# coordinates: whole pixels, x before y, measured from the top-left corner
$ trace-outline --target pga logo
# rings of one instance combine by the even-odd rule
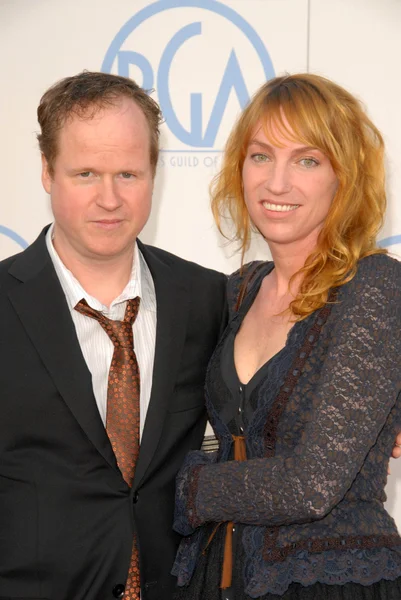
[[[10,245],[10,251],[4,255],[7,256],[21,250],[27,248],[28,244],[26,240],[20,236],[17,232],[5,226],[0,224],[0,243],[2,246],[6,242],[7,246]],[[1,260],[1,254],[0,257]]]
[[[139,11],[123,25],[110,44],[102,65],[102,71],[131,77],[147,90],[155,89],[168,130],[167,137],[162,144],[165,150],[175,151],[197,149],[205,151],[222,146],[237,114],[248,102],[253,92],[265,81],[275,75],[269,54],[258,33],[241,15],[228,6],[216,0],[158,0]]]
[[[394,246],[401,245],[401,235],[395,235],[384,239],[378,242],[378,245],[383,248],[388,248]]]

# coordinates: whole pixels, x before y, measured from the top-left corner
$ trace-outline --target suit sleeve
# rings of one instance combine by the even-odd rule
[[[180,476],[185,479],[188,496],[185,503],[187,524],[185,534],[206,522],[236,521],[247,524],[271,526],[306,522],[320,519],[338,504],[350,487],[385,423],[390,411],[400,394],[401,384],[401,295],[401,263],[382,256],[365,258],[367,267],[361,270],[344,291],[337,313],[331,343],[318,383],[312,391],[313,415],[291,457],[256,458],[240,463],[234,461],[210,465],[200,464],[188,466]]]

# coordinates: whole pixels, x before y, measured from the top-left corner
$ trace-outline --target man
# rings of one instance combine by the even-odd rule
[[[172,530],[175,477],[187,451],[200,447],[205,425],[203,386],[206,367],[225,321],[225,277],[136,240],[149,216],[158,151],[160,112],[156,103],[131,80],[112,75],[86,72],[60,81],[45,93],[38,109],[43,184],[51,199],[54,221],[27,250],[0,263],[1,358],[0,481],[0,597],[61,600],[139,599],[138,567],[140,574],[142,600],[169,600],[175,580],[170,574],[179,537]]]

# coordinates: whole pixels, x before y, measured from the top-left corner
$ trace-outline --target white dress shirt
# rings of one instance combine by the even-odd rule
[[[133,325],[134,346],[140,372],[140,435],[142,436],[143,429],[151,393],[156,337],[156,298],[154,284],[150,271],[137,245],[135,243],[133,264],[130,279],[122,293],[107,307],[86,292],[74,276],[65,266],[56,252],[52,241],[54,225],[52,225],[46,235],[46,242],[49,253],[67,301],[76,330],[79,343],[85,360],[92,377],[92,382],[94,394],[102,421],[106,425],[108,374],[114,349],[114,345],[107,334],[95,319],[78,313],[74,308],[81,299],[85,299],[89,306],[96,310],[100,311],[107,317],[113,320],[123,320],[127,300],[139,296],[141,300],[138,315]]]

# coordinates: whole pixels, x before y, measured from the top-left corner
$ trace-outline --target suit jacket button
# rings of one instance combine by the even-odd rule
[[[112,591],[114,598],[123,598],[125,590],[125,586],[122,584],[119,584],[115,585]]]
[[[133,503],[135,504],[137,503],[139,499],[139,495],[138,492],[135,492],[133,496]]]

